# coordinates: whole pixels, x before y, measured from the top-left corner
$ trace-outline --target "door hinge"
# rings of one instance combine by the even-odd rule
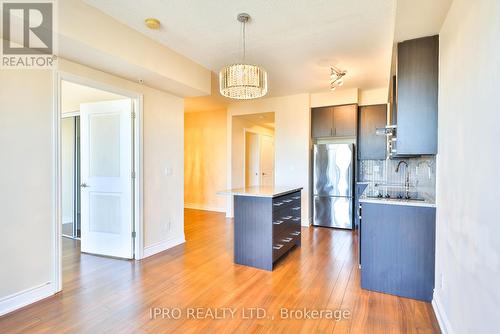
[[[132,238],[136,238],[136,233],[134,230],[132,233]]]
[[[133,120],[134,119],[136,118],[136,114],[134,110],[131,114]]]
[[[136,178],[136,174],[135,171],[132,171],[131,176],[132,179],[135,179]]]

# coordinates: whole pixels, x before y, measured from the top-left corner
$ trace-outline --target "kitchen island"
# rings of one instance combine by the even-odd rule
[[[220,192],[219,194],[228,194],[234,196],[234,263],[271,271],[277,261],[295,246],[301,246],[301,187],[247,187]]]

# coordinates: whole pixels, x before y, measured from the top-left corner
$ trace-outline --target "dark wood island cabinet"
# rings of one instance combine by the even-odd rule
[[[234,197],[234,263],[268,270],[272,270],[274,265],[278,260],[295,246],[300,246],[301,242],[301,188],[281,189],[270,187],[253,187],[249,188],[230,190]]]

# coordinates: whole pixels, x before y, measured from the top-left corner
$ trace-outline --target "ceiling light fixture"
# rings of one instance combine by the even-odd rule
[[[344,83],[343,78],[347,73],[347,71],[338,69],[334,66],[330,66],[331,71],[330,74],[330,90],[333,91],[338,87],[342,86]]]
[[[229,65],[220,70],[219,75],[220,93],[224,96],[233,99],[237,99],[244,100],[260,98],[266,95],[268,90],[267,74],[266,70],[259,66],[245,63],[246,49],[245,30],[246,24],[250,19],[250,15],[245,13],[241,13],[237,16],[237,20],[241,23],[242,29],[242,62]]]
[[[147,18],[146,20],[145,18],[145,23],[148,28],[154,30],[158,30],[160,28],[160,24],[161,25],[159,20],[155,18]]]

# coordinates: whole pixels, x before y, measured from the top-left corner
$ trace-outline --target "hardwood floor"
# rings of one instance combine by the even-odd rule
[[[319,228],[303,228],[302,247],[295,249],[271,272],[232,264],[232,223],[221,214],[194,210],[185,210],[186,243],[141,261],[127,261],[80,254],[78,242],[63,238],[63,292],[57,295],[0,318],[0,333],[111,333],[157,332],[162,333],[235,333],[439,333],[439,328],[430,304],[413,300],[362,290],[360,286],[360,274],[357,264],[357,237],[348,231]],[[348,316],[338,322],[332,319],[280,319],[281,307],[298,310],[344,310]],[[151,316],[151,308],[174,308],[173,316],[178,308],[183,313],[178,320]],[[233,319],[227,310],[227,319],[188,319],[188,315],[195,316],[194,308],[202,308],[202,316],[222,316],[222,308],[236,309]],[[261,308],[267,315],[262,319],[245,319],[250,313],[250,308]],[[220,308],[216,314],[214,308]]]

